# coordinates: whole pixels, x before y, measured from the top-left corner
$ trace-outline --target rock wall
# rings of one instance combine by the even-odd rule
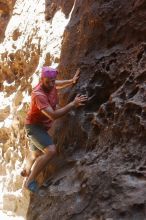
[[[90,0],[63,1],[49,0],[43,1],[31,0],[27,2],[17,0],[14,6],[12,17],[6,28],[5,37],[1,45],[1,94],[3,102],[8,101],[12,104],[5,104],[2,110],[1,122],[2,158],[1,174],[3,187],[10,193],[21,189],[21,183],[13,190],[7,182],[13,187],[17,183],[23,182],[16,171],[21,165],[24,158],[24,146],[26,140],[24,134],[23,121],[32,87],[36,82],[38,78],[40,67],[45,64],[57,66],[59,63],[59,78],[71,78],[78,67],[81,67],[81,76],[77,85],[71,88],[60,91],[60,102],[61,106],[72,100],[76,93],[87,94],[89,98],[86,106],[72,111],[66,116],[56,121],[54,125],[54,140],[58,148],[59,154],[47,171],[45,175],[50,177],[40,190],[38,195],[31,196],[26,219],[47,220],[83,220],[146,220],[145,212],[146,206],[145,198],[146,194],[145,163],[145,145],[146,141],[145,134],[145,80],[146,76],[145,67],[146,54],[145,33],[146,4],[144,0],[119,1],[121,0],[98,1]],[[23,211],[18,205],[12,211],[25,214],[28,204],[28,197],[26,198]],[[14,177],[9,179],[13,172],[15,176],[21,180],[16,181]],[[3,201],[7,204],[5,197],[3,195]],[[19,158],[19,164],[16,163],[17,158]],[[21,196],[25,196],[22,191]],[[10,207],[5,209],[9,211]]]
[[[5,0],[7,1],[1,0],[0,3],[0,42],[2,42],[5,36],[5,31],[8,23],[12,14],[13,8],[14,5],[16,0]]]
[[[61,151],[71,162],[54,175],[51,184],[48,188],[42,188],[40,195],[32,197],[28,213],[28,220],[34,219],[41,220],[53,219],[74,220],[86,219],[99,220],[111,219],[114,220],[144,220],[146,216],[145,212],[146,206],[145,200],[146,192],[145,188],[146,184],[145,175],[145,145],[146,141],[145,134],[145,91],[146,87],[145,82],[146,75],[145,70],[146,53],[145,36],[145,25],[144,25],[146,14],[145,10],[146,6],[145,1],[116,1],[112,0],[108,1],[85,1],[77,0],[71,18],[64,32],[59,66],[63,77],[72,76],[74,71],[77,67],[81,67],[81,77],[77,85],[71,90],[64,91],[60,96],[62,105],[66,103],[72,99],[76,93],[88,94],[89,98],[88,104],[84,107],[73,111],[58,122],[55,134],[56,143],[60,147]]]

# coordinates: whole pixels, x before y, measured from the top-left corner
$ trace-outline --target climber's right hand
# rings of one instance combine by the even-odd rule
[[[78,94],[75,98],[73,102],[73,104],[75,107],[84,106],[86,103],[88,99],[89,98],[85,95],[82,95]]]

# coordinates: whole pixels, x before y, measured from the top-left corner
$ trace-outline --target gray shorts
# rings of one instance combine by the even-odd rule
[[[25,130],[26,128],[27,135],[30,141],[30,150],[34,151],[38,149],[42,151],[43,150],[50,145],[53,145],[54,144],[51,137],[50,136],[47,131],[42,125],[28,124],[26,125],[25,126]]]

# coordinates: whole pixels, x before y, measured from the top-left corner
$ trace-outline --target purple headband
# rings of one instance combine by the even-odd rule
[[[51,78],[56,78],[56,77],[58,73],[58,71],[57,70],[53,68],[48,66],[46,66],[42,67],[41,79],[42,78],[46,77]]]

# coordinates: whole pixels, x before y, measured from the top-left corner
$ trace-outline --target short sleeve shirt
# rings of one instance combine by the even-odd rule
[[[30,108],[28,112],[26,117],[25,124],[36,124],[43,125],[47,130],[51,127],[52,123],[52,120],[50,119],[41,112],[41,110],[46,108],[49,106],[51,106],[53,109],[54,111],[56,108],[57,103],[58,105],[58,96],[56,87],[54,87],[51,91],[47,92],[45,92],[40,85],[36,86],[32,92],[31,97],[31,101]]]

